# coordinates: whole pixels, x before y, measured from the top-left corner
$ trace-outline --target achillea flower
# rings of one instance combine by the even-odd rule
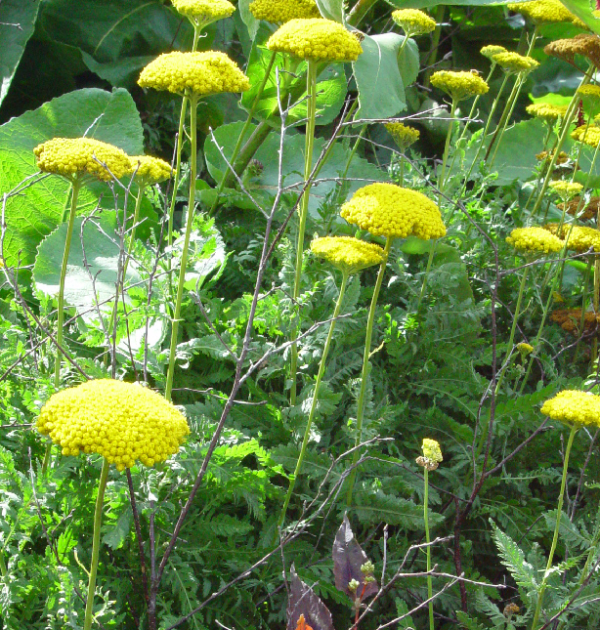
[[[141,87],[148,87],[160,90],[165,90],[173,93],[200,96],[205,96],[227,92],[235,93],[244,92],[250,88],[249,80],[234,62],[225,53],[213,51],[205,52],[175,52],[163,54],[146,66],[141,72],[138,83]]]
[[[585,144],[595,148],[600,144],[600,127],[595,125],[583,125],[575,129],[571,134],[572,138]]]
[[[506,605],[503,611],[504,616],[509,618],[513,616],[511,615],[517,614],[520,612],[520,608],[517,604],[513,603],[509,603],[511,604]]]
[[[321,18],[320,13],[315,0],[253,0],[249,6],[249,10],[256,19],[261,19],[275,24],[285,23],[293,19],[302,19]]]
[[[374,235],[385,236],[389,238],[405,238],[412,235],[425,240],[443,237],[446,233],[438,206],[422,193],[387,183],[374,183],[357,190],[351,199],[342,206],[341,217]]]
[[[407,38],[429,33],[435,30],[436,26],[435,20],[421,10],[413,9],[401,9],[392,12],[392,18],[397,25],[404,31]]]
[[[548,123],[553,123],[560,118],[562,118],[566,115],[568,107],[564,106],[553,105],[548,103],[534,103],[526,106],[526,112],[532,116],[539,118]]]
[[[190,432],[186,419],[174,406],[157,393],[140,385],[108,379],[89,381],[78,386],[60,391],[53,395],[41,410],[36,426],[41,434],[50,436],[53,442],[62,447],[63,454],[77,456],[80,452],[101,454],[111,464],[115,464],[118,470],[132,467],[137,459],[148,467],[165,460],[178,451],[185,438]]]
[[[517,344],[517,349],[522,356],[526,356],[532,353],[534,349],[530,344],[523,342]]]
[[[370,243],[351,237],[322,237],[314,239],[310,246],[313,253],[318,257],[327,261],[344,273],[353,274],[372,266],[381,264],[384,260],[384,250],[379,245]]]
[[[573,216],[577,215],[577,218],[587,220],[597,217],[600,210],[600,197],[593,197],[586,203],[581,201],[581,197],[575,197],[566,204],[566,212]],[[558,204],[558,208],[565,211],[565,203]]]
[[[213,22],[230,17],[235,10],[235,6],[227,0],[172,0],[172,4],[179,13],[187,17],[195,26],[204,27]]]
[[[551,315],[551,320],[559,325],[564,331],[577,336],[583,332],[587,335],[597,334],[600,323],[600,315],[590,311],[585,312],[584,317],[584,331],[579,330],[581,323],[582,315],[581,308],[575,308],[573,309],[563,309],[555,310]]]
[[[583,101],[587,101],[591,103],[597,104],[600,100],[600,86],[596,85],[589,84],[581,86],[577,89],[577,94],[581,96]]]
[[[524,252],[536,252],[551,253],[561,251],[564,246],[564,242],[544,228],[538,227],[528,227],[524,228],[515,228],[506,239],[507,243],[514,246],[518,250]]]
[[[579,183],[575,182],[570,182],[562,180],[554,181],[549,184],[549,187],[565,201],[571,198],[580,193],[583,189],[583,185]]]
[[[149,185],[161,182],[172,177],[172,170],[170,164],[160,158],[144,155],[139,156],[134,156],[130,158],[131,170],[140,184]]]
[[[481,48],[480,53],[491,61],[494,61],[493,57],[498,54],[508,52],[508,51],[505,47],[498,45],[487,45]]]
[[[567,153],[563,151],[560,151],[554,165],[561,166],[567,164],[569,161],[569,157]],[[554,150],[551,154],[547,151],[542,151],[535,156],[538,161],[549,162],[551,161],[554,154]]]
[[[388,123],[384,125],[386,129],[400,150],[400,151],[404,151],[418,140],[420,136],[420,131],[414,128],[405,125],[402,123],[395,122],[397,123]]]
[[[600,231],[590,227],[583,226],[563,225],[559,232],[559,224],[552,223],[544,226],[545,229],[552,234],[558,236],[567,241],[567,246],[569,250],[576,251],[581,253],[586,252],[592,249],[595,251],[600,251]]]
[[[575,56],[579,55],[583,56],[593,63],[596,67],[600,67],[600,37],[591,34],[583,33],[569,39],[561,39],[550,43],[543,49],[547,55],[556,57],[573,64],[575,63]]]
[[[299,58],[317,61],[355,61],[362,52],[362,48],[358,37],[349,31],[342,25],[334,21],[322,19],[293,19],[282,25],[267,41],[267,48],[272,51],[287,53]]]
[[[507,5],[509,10],[520,13],[527,18],[533,23],[538,25],[550,23],[568,22],[572,22],[575,16],[569,11],[557,0],[535,0],[527,2],[510,3]]]
[[[443,70],[434,73],[431,77],[431,84],[446,93],[456,102],[469,98],[473,96],[486,94],[489,90],[489,87],[485,80],[473,72],[461,71],[447,71]]]
[[[68,139],[64,138],[55,138],[38,145],[33,151],[37,161],[37,166],[41,171],[60,175],[70,180],[76,179],[90,174],[104,181],[110,181],[113,175],[120,178],[131,173],[130,159],[124,151],[112,145],[89,138]]]
[[[541,409],[541,413],[548,416],[553,419],[569,424],[594,426],[599,428],[600,424],[600,397],[591,393],[574,390],[563,390],[554,397],[546,401]]]
[[[422,445],[423,456],[416,458],[416,462],[421,466],[425,468],[429,471],[435,471],[443,460],[442,452],[439,444],[437,441],[430,439],[424,439]]]
[[[531,57],[521,55],[515,52],[502,52],[493,56],[492,60],[498,64],[503,71],[509,74],[518,73],[528,73],[536,69],[540,65],[537,61]]]

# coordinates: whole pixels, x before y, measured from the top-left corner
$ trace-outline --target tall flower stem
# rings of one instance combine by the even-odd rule
[[[361,374],[361,381],[357,405],[357,416],[355,436],[355,447],[358,447],[362,438],[362,431],[367,383],[370,369],[371,344],[377,303],[386,269],[389,254],[393,240],[389,235],[386,240],[384,251],[384,257],[380,266],[369,309],[363,357],[363,362]],[[350,474],[348,491],[347,492],[347,506],[351,507],[353,489],[357,472],[356,467],[359,457],[359,452],[357,448],[354,453],[352,465],[353,469]]]
[[[103,509],[104,498],[110,464],[104,457],[101,474],[99,482],[95,510],[93,538],[92,561],[89,574],[88,590],[85,613],[84,630],[90,630],[92,626],[93,616],[93,608],[96,582],[97,572],[99,561],[100,537]]]
[[[172,389],[175,365],[178,333],[180,319],[188,257],[189,246],[193,222],[195,202],[197,167],[197,114],[198,96],[192,94],[188,98],[190,102],[190,133],[191,141],[190,174],[188,206],[186,225],[178,287],[173,318],[170,344],[169,363],[166,382],[165,398],[171,402]]]
[[[441,191],[443,190],[444,180],[447,163],[451,140],[453,132],[455,112],[457,105],[456,99],[452,99],[450,110],[450,118],[448,130],[447,132],[442,162],[441,172],[438,181],[438,187]]]
[[[287,510],[294,488],[297,479],[300,474],[309,440],[311,427],[315,416],[318,400],[319,392],[322,380],[325,373],[327,359],[337,319],[339,315],[343,301],[349,277],[349,273],[344,273],[338,297],[335,306],[319,366],[315,384],[315,388],[308,419],[298,460],[293,474],[290,480],[290,484],[285,498],[284,503],[278,524],[281,527],[284,523]]]
[[[417,305],[417,312],[418,312],[422,303],[424,297],[428,279],[432,266],[435,254],[435,250],[437,242],[435,239],[430,245],[430,250],[426,269],[420,293],[419,298]]]
[[[506,105],[501,122],[499,125],[500,130],[495,147],[494,152],[488,165],[491,167],[495,161],[499,149],[505,132],[514,111],[515,106],[523,85],[524,85],[526,79],[526,75],[518,74],[516,80]]]
[[[308,60],[307,79],[308,107],[308,116],[305,141],[305,160],[304,177],[305,187],[300,206],[296,259],[295,277],[293,291],[293,306],[297,306],[297,300],[300,294],[304,247],[304,239],[307,220],[311,186],[311,175],[312,169],[316,114],[317,66],[316,61]],[[296,339],[298,333],[300,316],[299,311],[292,326],[291,339],[291,358],[290,373],[291,383],[290,404],[295,405],[297,397],[297,374],[298,352]]]
[[[537,624],[542,608],[544,596],[548,578],[552,567],[553,558],[556,548],[559,534],[563,503],[566,485],[569,459],[574,439],[578,429],[577,425],[572,425],[567,445],[565,452],[562,479],[557,510],[557,515],[555,529],[550,551],[545,571],[539,591],[538,598],[531,627],[531,630],[537,630]]]
[[[430,600],[428,605],[429,613],[429,626],[430,630],[434,630],[433,600],[431,601],[433,596],[432,579],[431,575],[429,573],[431,570],[431,551],[428,515],[428,502],[429,492],[428,469],[426,465],[424,468],[424,519],[426,543],[426,564],[428,574],[427,577],[428,599]]]

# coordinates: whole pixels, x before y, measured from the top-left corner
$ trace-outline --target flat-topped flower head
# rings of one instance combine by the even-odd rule
[[[140,385],[108,379],[90,381],[55,393],[42,408],[36,425],[39,432],[50,437],[53,442],[62,448],[62,454],[77,456],[80,452],[100,454],[120,470],[132,467],[137,459],[147,466],[164,461],[177,452],[190,431],[186,419],[173,405],[157,393]]]
[[[553,419],[570,425],[574,425],[600,427],[600,396],[587,392],[575,390],[563,390],[555,396],[544,403],[541,409],[541,413],[548,416]]]
[[[579,336],[584,333],[587,335],[597,334],[600,323],[600,314],[597,314],[592,311],[586,311],[583,315],[583,326],[584,330],[581,330],[582,316],[582,308],[572,308],[570,309],[559,309],[552,312],[551,316],[551,320],[559,325],[566,332]]]
[[[583,142],[585,144],[595,148],[600,144],[600,127],[595,125],[583,125],[574,130],[571,134],[571,137],[575,140]]]
[[[446,231],[438,206],[426,196],[419,192],[388,183],[374,183],[366,186],[355,192],[351,199],[342,206],[341,215],[345,220],[374,235],[392,238],[405,238],[412,235],[425,240],[445,237]]]
[[[551,223],[544,226],[545,229],[552,234],[558,236],[567,242],[567,246],[569,250],[576,251],[582,253],[592,250],[596,251],[600,251],[600,230],[585,226],[562,225],[559,230],[559,224],[555,223]]]
[[[91,175],[105,181],[110,181],[114,177],[120,178],[131,173],[130,159],[124,151],[110,144],[88,138],[77,138],[73,139],[61,138],[54,138],[39,145],[33,150],[39,169],[44,172],[60,175],[72,181],[87,175]]]
[[[353,274],[372,266],[381,264],[385,260],[384,251],[379,245],[370,243],[352,237],[343,236],[339,237],[322,237],[314,239],[310,245],[312,253],[322,259],[327,261],[344,273]]]
[[[583,200],[579,197],[575,197],[566,204],[566,212],[570,215],[575,216],[579,219],[589,220],[597,217],[600,210],[600,197],[592,197],[589,201]],[[565,203],[558,204],[558,208],[565,211]]]
[[[567,10],[559,0],[534,0],[526,2],[510,3],[507,5],[509,10],[515,12],[520,13],[534,24],[538,25],[551,23],[568,22],[572,22],[575,17],[571,12]]]
[[[272,51],[286,53],[298,58],[316,61],[331,61],[344,62],[355,61],[362,52],[362,48],[358,38],[355,34],[350,32],[342,25],[334,21],[323,19],[293,19],[281,26],[267,41],[267,48]]]
[[[580,86],[577,90],[577,94],[581,96],[582,100],[587,101],[591,103],[596,104],[600,103],[600,86],[598,85],[586,84],[588,85]]]
[[[534,349],[533,346],[527,343],[523,342],[517,344],[517,349],[521,355],[523,357],[527,356],[532,353]]]
[[[498,45],[487,45],[481,48],[480,53],[491,61],[494,61],[493,57],[498,54],[508,52],[508,51],[505,47]]]
[[[526,106],[526,112],[532,116],[539,118],[548,123],[554,123],[560,118],[564,118],[567,112],[568,106],[560,106],[547,103],[534,103]]]
[[[222,93],[239,93],[250,89],[249,79],[225,53],[213,51],[205,52],[175,52],[163,54],[146,66],[141,73],[137,84],[144,88],[150,88],[180,94],[192,95],[199,97]]]
[[[230,17],[235,12],[235,6],[227,0],[172,0],[172,4],[178,12],[188,18],[194,26],[204,27],[216,21]]]
[[[527,227],[523,228],[515,228],[506,239],[507,243],[514,246],[518,251],[532,253],[551,253],[561,251],[564,246],[564,242],[544,228],[538,227]]]
[[[435,471],[443,460],[443,458],[440,446],[438,442],[427,438],[423,440],[422,447],[423,456],[417,458],[416,461],[419,465],[423,467],[428,471]]]
[[[321,18],[320,13],[315,0],[253,0],[249,6],[249,10],[255,18],[278,24],[282,24],[294,19],[302,19]]]
[[[388,123],[384,125],[386,129],[400,150],[400,151],[404,151],[418,140],[420,136],[420,131],[414,128],[407,126],[402,123],[397,122],[395,123]]]
[[[447,94],[456,102],[478,95],[484,95],[489,91],[489,87],[485,80],[475,73],[467,71],[449,71],[443,70],[434,73],[431,77],[431,84],[435,87],[443,91]]]
[[[586,33],[582,33],[572,38],[556,40],[545,46],[544,51],[547,55],[559,58],[571,64],[574,64],[576,55],[580,55],[586,58],[593,63],[596,67],[600,66],[600,38],[596,35]]]
[[[131,168],[132,172],[140,184],[147,185],[156,184],[168,179],[172,176],[172,170],[170,164],[160,158],[144,155],[139,156],[134,156],[130,158]]]
[[[577,182],[570,182],[562,180],[554,181],[549,184],[549,187],[565,201],[567,201],[572,198],[583,190],[583,185]]]
[[[421,10],[415,9],[400,9],[392,12],[392,18],[397,25],[404,31],[407,37],[412,37],[429,33],[436,29],[436,23],[434,19]]]
[[[502,52],[492,57],[494,62],[498,64],[502,70],[508,74],[521,73],[528,73],[534,70],[539,66],[539,62],[531,57],[521,55],[515,52]]]

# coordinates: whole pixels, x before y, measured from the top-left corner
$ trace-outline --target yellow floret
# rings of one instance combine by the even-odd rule
[[[386,123],[385,127],[400,150],[403,151],[416,142],[420,136],[420,131],[411,127],[407,126],[402,123]]]
[[[506,242],[514,246],[517,250],[525,252],[541,252],[548,253],[561,251],[564,246],[564,242],[544,228],[538,227],[528,227],[524,228],[517,228],[512,231],[510,235],[506,238]]]
[[[489,91],[489,87],[485,80],[478,76],[476,73],[464,71],[446,71],[442,70],[434,73],[431,77],[431,84],[445,92],[456,102],[463,100],[472,96],[485,94]]]
[[[64,455],[77,455],[82,451],[86,453],[96,453],[105,457],[110,464],[115,464],[119,470],[132,467],[137,459],[147,466],[164,461],[177,452],[190,431],[186,419],[174,406],[157,393],[140,385],[107,379],[90,381],[54,394],[42,408],[36,425],[39,432],[50,437],[53,442],[62,447]]]
[[[600,143],[600,127],[594,125],[586,126],[588,125],[583,125],[575,129],[571,134],[572,138],[585,144],[596,148]]]
[[[521,55],[515,52],[500,52],[492,58],[501,68],[505,72],[510,74],[515,73],[527,73],[532,71],[538,67],[540,63],[531,57]]]
[[[318,257],[327,261],[344,273],[353,274],[372,266],[381,264],[385,260],[384,251],[379,245],[370,243],[351,237],[341,236],[343,237],[323,237],[314,239],[310,246],[313,253]]]
[[[198,96],[205,96],[228,92],[235,93],[244,92],[250,88],[249,80],[236,64],[225,53],[213,51],[205,52],[191,52],[187,53],[177,52],[163,54],[146,66],[141,73],[138,82],[141,87],[148,87],[180,94],[188,94]]]
[[[150,156],[143,155],[139,156],[134,156],[130,158],[132,172],[134,173],[136,178],[141,184],[148,185],[162,182],[172,176],[172,170],[170,165],[162,159]]]
[[[526,112],[532,116],[539,118],[549,123],[554,122],[560,118],[562,118],[566,115],[568,107],[566,106],[559,106],[546,103],[534,103],[526,106]]]
[[[551,223],[543,227],[552,234],[558,236],[567,241],[568,249],[579,252],[586,252],[590,250],[600,251],[600,231],[591,227],[567,225],[563,224],[559,231],[559,224]]]
[[[588,85],[581,86],[577,89],[577,93],[585,100],[586,99],[592,102],[596,102],[600,101],[600,86],[596,85],[586,84]]]
[[[582,425],[586,425],[600,427],[600,397],[591,393],[574,390],[563,390],[554,397],[546,401],[541,408],[541,413],[548,416],[553,419],[569,424]]]
[[[349,31],[342,25],[330,20],[320,19],[293,19],[282,26],[267,40],[267,48],[272,51],[287,53],[299,58],[320,61],[355,61],[362,52],[362,48],[358,37]]]
[[[526,356],[532,353],[534,349],[530,344],[523,342],[517,344],[517,350],[519,351],[522,356]]]
[[[105,181],[110,181],[113,176],[120,178],[131,173],[130,159],[124,151],[112,145],[89,138],[68,139],[64,138],[55,138],[38,145],[33,151],[37,161],[37,166],[41,171],[60,175],[72,180],[89,174]]]
[[[249,6],[249,10],[255,18],[278,24],[285,23],[294,19],[302,19],[321,18],[320,13],[315,0],[253,0]]]
[[[342,206],[341,216],[349,222],[372,234],[392,238],[405,238],[412,235],[425,240],[439,238],[445,236],[446,232],[438,206],[422,193],[387,183],[374,183],[366,186],[358,190],[349,201]]]
[[[561,180],[559,181],[554,181],[549,184],[549,187],[563,199],[563,201],[566,201],[580,193],[583,189],[583,185],[579,183],[575,182],[570,182]]]
[[[436,29],[436,21],[424,12],[417,9],[401,9],[392,12],[392,17],[394,21],[405,33],[407,37],[411,37],[429,33]]]
[[[172,0],[172,4],[179,13],[190,19],[195,25],[204,27],[215,21],[227,18],[231,16],[235,10],[235,6],[227,0]]]
[[[534,24],[557,23],[562,22],[571,22],[575,17],[572,13],[565,8],[559,0],[535,0],[526,2],[510,3],[507,5],[509,10],[520,13],[527,18]]]
[[[422,444],[422,448],[423,456],[431,462],[440,464],[443,460],[441,448],[438,442],[432,439],[424,438]]]
[[[506,48],[502,46],[498,45],[487,45],[481,48],[480,53],[487,58],[492,61],[494,56],[500,53],[508,52]]]

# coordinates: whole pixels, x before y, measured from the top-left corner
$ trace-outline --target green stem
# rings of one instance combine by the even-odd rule
[[[304,241],[311,187],[311,181],[316,117],[317,63],[309,59],[307,74],[308,114],[305,142],[305,160],[304,177],[305,187],[300,206],[295,275],[293,293],[293,306],[297,307],[297,301],[300,294],[304,247]],[[296,404],[297,392],[297,369],[298,353],[296,340],[298,332],[300,315],[299,310],[292,326],[291,337],[292,344],[291,349],[291,364],[290,369],[291,385],[290,402],[292,406]]]
[[[445,173],[446,169],[450,146],[451,139],[453,131],[454,123],[454,119],[455,111],[457,106],[457,102],[454,98],[451,104],[449,125],[447,133],[446,138],[443,156],[440,176],[438,182],[438,188],[442,191],[443,189]]]
[[[322,380],[325,373],[326,363],[337,319],[340,312],[347,284],[349,277],[348,273],[344,273],[339,294],[334,310],[319,366],[316,382],[307,424],[304,435],[298,460],[293,474],[290,479],[290,484],[285,498],[284,503],[278,524],[280,528],[284,523],[287,510],[294,488],[296,481],[300,474],[309,440],[311,427],[315,416],[318,400],[319,392]]]
[[[431,269],[435,254],[435,251],[437,240],[434,240],[430,245],[430,250],[426,269],[417,306],[417,312],[418,312],[422,303],[424,297],[428,279]]]
[[[537,624],[542,608],[545,590],[550,571],[552,567],[553,558],[557,545],[562,514],[563,503],[566,485],[569,459],[574,439],[578,429],[577,425],[572,425],[565,453],[562,478],[559,498],[557,510],[557,516],[553,539],[543,579],[539,590],[537,603],[531,627],[531,630],[537,630]]]
[[[173,243],[174,225],[174,214],[181,173],[182,150],[184,141],[184,124],[187,111],[187,99],[183,98],[180,114],[176,153],[176,163],[173,181],[173,188],[171,202],[169,210],[168,239],[169,248],[171,248]]]
[[[495,149],[489,164],[490,168],[494,163],[504,135],[515,108],[517,101],[523,85],[525,84],[526,76],[519,74],[515,83],[507,104],[508,108],[502,124],[502,128],[498,137],[496,144]]]
[[[197,112],[198,98],[195,94],[188,97],[190,102],[190,129],[191,141],[190,174],[188,206],[185,235],[182,253],[178,287],[172,325],[169,360],[165,392],[165,398],[169,401],[171,400],[176,354],[179,324],[184,290],[185,278],[187,267],[189,245],[193,224],[195,201],[197,166]]]
[[[355,450],[352,463],[353,469],[350,475],[347,496],[347,506],[351,507],[353,489],[357,471],[356,467],[359,457],[358,445],[361,443],[366,391],[369,372],[372,336],[373,332],[376,309],[378,298],[387,266],[387,262],[393,239],[388,236],[386,242],[384,252],[384,259],[380,266],[369,309],[361,374],[361,381],[357,406],[357,416],[355,436]]]
[[[427,579],[428,599],[431,600],[433,596],[432,578],[429,573],[431,570],[431,554],[430,537],[428,517],[428,498],[429,494],[428,469],[425,465],[424,472],[424,514],[425,534],[427,547],[426,548],[427,571],[428,573]],[[429,601],[429,626],[430,630],[434,630],[433,601]]]
[[[92,626],[93,616],[93,609],[96,581],[97,572],[99,560],[100,540],[101,526],[105,491],[107,483],[109,469],[110,465],[104,457],[98,488],[95,511],[93,538],[92,561],[89,575],[88,592],[85,613],[84,630],[90,630]]]
[[[428,89],[430,82],[430,77],[433,71],[437,58],[442,29],[442,25],[445,15],[446,5],[438,5],[436,11],[435,20],[437,25],[433,35],[430,53],[427,60],[427,65],[429,69],[426,72],[424,79],[424,87]]]
[[[541,165],[539,178],[537,177],[535,185],[532,189],[530,194],[525,203],[524,207],[527,208],[532,200],[534,195],[538,192],[539,187],[542,182],[545,175],[544,164],[546,164],[546,159],[544,159]],[[552,134],[553,128],[551,124],[547,124],[548,128],[547,134],[546,134],[542,149],[542,153],[548,151],[548,158],[552,150],[549,146],[549,142]]]

